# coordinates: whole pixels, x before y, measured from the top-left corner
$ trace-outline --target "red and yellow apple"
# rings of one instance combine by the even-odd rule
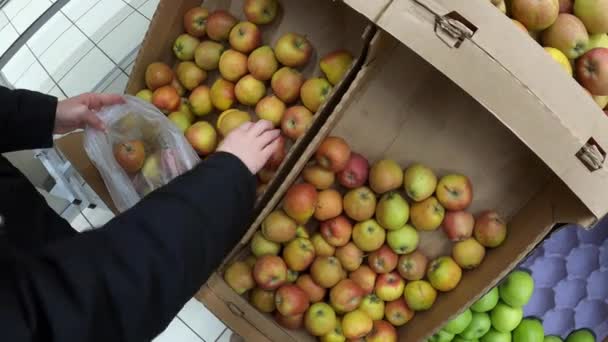
[[[330,303],[337,313],[343,313],[350,312],[358,308],[364,294],[364,292],[358,284],[352,280],[347,278],[339,281],[330,291],[329,295]]]
[[[369,164],[366,158],[359,154],[355,152],[351,152],[350,157],[343,170],[338,173],[337,176],[338,182],[343,186],[348,189],[352,189],[363,186],[367,182],[369,171]]]
[[[326,79],[322,78],[313,78],[304,82],[301,88],[300,95],[302,103],[312,112],[317,112],[322,105],[326,102],[330,95],[332,91],[332,86]]]
[[[386,236],[385,230],[374,220],[370,219],[358,223],[354,225],[352,236],[352,240],[359,248],[365,252],[370,252],[374,251],[378,249],[384,244]]]
[[[311,44],[304,36],[294,33],[286,33],[279,38],[276,43],[274,48],[277,59],[283,65],[290,67],[300,67],[307,64],[312,54],[313,49]]]
[[[255,284],[252,274],[252,269],[246,263],[241,261],[237,261],[229,266],[224,273],[224,278],[227,284],[236,292],[240,295],[253,288],[254,288]]]
[[[318,198],[318,194],[314,186],[307,183],[299,183],[291,186],[286,193],[283,200],[283,208],[288,215],[300,224],[305,224],[313,216]]]
[[[315,251],[314,247],[312,243],[309,239],[303,238],[295,238],[287,243],[284,248],[282,254],[285,262],[289,268],[295,271],[303,271],[307,269],[313,261],[315,257]]]
[[[246,75],[248,71],[247,62],[247,56],[241,52],[234,50],[230,49],[223,52],[220,58],[218,67],[221,75],[225,79],[232,82],[236,82],[242,77]]]
[[[275,305],[278,312],[285,316],[289,316],[302,314],[309,308],[309,299],[306,292],[296,285],[290,284],[285,284],[278,288],[275,294]]]
[[[438,183],[436,191],[436,196],[438,201],[445,209],[453,211],[460,211],[466,209],[471,203],[473,199],[473,191],[471,182],[466,176],[459,174],[450,174],[441,178]]]
[[[232,107],[235,100],[234,84],[222,78],[218,78],[213,84],[210,90],[210,96],[213,107],[214,107],[221,111],[225,111]]]
[[[280,125],[286,109],[286,105],[275,95],[270,95],[260,99],[255,108],[256,115],[262,120],[266,120],[271,122],[275,128]]]
[[[287,67],[282,67],[272,75],[271,82],[271,87],[275,95],[287,104],[294,102],[300,97],[300,90],[305,80],[301,73],[294,69]]]
[[[262,35],[260,30],[254,23],[250,22],[240,22],[231,29],[229,36],[229,41],[232,48],[240,52],[247,54],[251,52],[255,49],[261,45],[262,39]]]
[[[217,42],[208,40],[200,43],[195,50],[194,54],[194,58],[195,62],[198,66],[204,70],[209,71],[216,70],[218,67],[220,58],[225,49],[223,45]]]
[[[347,216],[356,221],[364,221],[374,217],[376,206],[376,196],[368,187],[359,187],[347,192],[343,199],[343,209]]]
[[[377,275],[373,270],[366,265],[362,265],[354,271],[349,274],[349,278],[356,282],[363,290],[367,294],[373,293],[375,286]]]
[[[349,242],[343,246],[337,248],[335,254],[336,258],[338,258],[344,269],[351,272],[357,270],[361,265],[363,261],[363,253],[353,242]]]
[[[227,40],[232,29],[238,22],[236,18],[231,14],[224,10],[216,10],[209,15],[207,19],[207,24],[206,31],[208,37],[216,41],[222,41]]]
[[[373,164],[370,170],[369,177],[369,183],[372,190],[378,194],[382,194],[386,192],[400,188],[403,184],[403,172],[395,160],[383,159]]]
[[[338,259],[332,256],[328,257],[321,256],[317,256],[312,264],[310,268],[310,273],[314,282],[322,287],[326,288],[330,288],[336,285],[342,278],[343,269]]]
[[[253,277],[258,286],[265,290],[275,290],[285,283],[287,279],[287,267],[284,261],[280,257],[272,255],[263,255],[258,258],[253,269]]]
[[[332,85],[336,85],[344,76],[350,67],[353,60],[353,56],[348,51],[344,50],[338,50],[325,55],[320,61],[320,69],[322,70],[326,77]]]
[[[427,277],[434,288],[440,291],[445,292],[453,290],[460,282],[462,275],[462,270],[454,260],[448,256],[442,256],[434,260],[429,264],[427,272]]]
[[[379,298],[385,301],[391,301],[395,300],[399,298],[403,295],[405,286],[405,281],[401,278],[397,272],[392,272],[388,273],[379,275],[376,281],[375,288],[374,292]]]
[[[287,108],[284,113],[281,120],[281,129],[284,135],[288,137],[293,140],[297,140],[299,137],[303,136],[310,127],[313,121],[313,113],[309,111],[306,107],[297,105]]]
[[[296,285],[298,286],[307,293],[309,301],[312,303],[321,302],[324,298],[326,293],[326,289],[316,284],[312,278],[309,274],[300,275],[296,281]]]
[[[331,171],[324,168],[316,164],[310,164],[305,167],[302,173],[303,180],[311,184],[317,189],[320,190],[324,190],[330,188],[333,184],[335,180],[335,174]]]

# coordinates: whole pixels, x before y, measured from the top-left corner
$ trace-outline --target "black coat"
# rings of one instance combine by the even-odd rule
[[[149,341],[163,331],[185,303],[192,297],[242,235],[250,219],[255,195],[255,182],[253,176],[239,159],[228,153],[217,153],[168,185],[150,194],[133,208],[117,216],[101,229],[78,234],[46,204],[44,199],[20,172],[0,156],[0,340],[13,342],[28,341]],[[48,96],[23,90],[13,91],[0,87],[0,152],[51,147],[57,99]]]

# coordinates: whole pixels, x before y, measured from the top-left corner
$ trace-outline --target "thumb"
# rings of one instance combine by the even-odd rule
[[[94,128],[98,130],[105,131],[106,127],[103,121],[98,117],[96,113],[89,111],[85,117],[85,124]]]

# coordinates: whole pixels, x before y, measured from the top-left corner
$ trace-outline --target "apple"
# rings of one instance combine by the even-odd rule
[[[206,29],[208,37],[216,41],[220,41],[227,40],[232,29],[237,23],[237,19],[233,15],[228,12],[224,10],[217,10],[212,12],[207,19],[207,25]]]
[[[492,322],[492,326],[498,331],[504,333],[509,333],[515,329],[520,323],[523,318],[523,312],[522,308],[518,307],[512,307],[502,302],[499,302],[490,313],[490,317]]]
[[[287,267],[284,261],[280,257],[273,255],[263,255],[258,258],[253,269],[253,277],[260,288],[267,290],[275,290],[285,283],[287,278]]]
[[[216,123],[218,130],[223,137],[226,137],[233,130],[239,127],[247,122],[251,122],[252,120],[248,112],[243,111],[235,109],[230,109],[223,112],[220,115]]]
[[[310,236],[306,228],[306,227],[299,225],[296,229],[296,237],[309,239],[310,237]]]
[[[318,194],[314,186],[307,183],[299,183],[291,186],[287,191],[283,199],[283,208],[288,215],[300,224],[305,224],[313,216],[318,198]]]
[[[255,255],[248,255],[244,260],[244,262],[248,265],[253,269],[254,266],[257,259]]]
[[[287,276],[287,283],[295,283],[295,282],[299,276],[299,272],[291,269],[288,269]]]
[[[295,330],[299,329],[302,327],[304,318],[304,314],[299,314],[295,315],[287,316],[282,315],[279,311],[275,312],[275,320],[282,326],[288,329]]]
[[[275,95],[281,99],[284,102],[288,104],[296,101],[300,95],[300,90],[305,80],[302,74],[297,70],[287,67],[282,67],[272,75],[271,82],[271,87]]]
[[[595,48],[608,48],[608,33],[599,33],[601,34],[596,34],[590,35],[588,44],[585,52],[587,52]]]
[[[380,160],[372,165],[369,175],[369,183],[372,190],[378,194],[382,194],[389,191],[398,189],[403,183],[403,173],[399,165],[394,160],[384,159],[385,160]]]
[[[250,22],[240,22],[231,29],[229,36],[229,41],[232,48],[240,52],[247,54],[249,53],[261,45],[262,37],[261,31],[259,29],[256,25]]]
[[[222,78],[218,78],[213,84],[210,90],[210,94],[212,105],[216,108],[221,111],[225,111],[232,107],[235,100],[234,84]]]
[[[320,233],[315,233],[311,238],[311,242],[312,242],[317,256],[333,256],[335,253],[335,247],[330,244],[324,239]]]
[[[344,342],[346,341],[346,337],[344,337],[342,330],[340,319],[337,319],[335,328],[327,334],[324,335],[320,337],[320,342]]]
[[[345,314],[342,320],[342,327],[344,336],[349,339],[354,339],[361,338],[365,336],[370,333],[373,327],[373,321],[367,314],[360,310],[355,310]]]
[[[415,311],[422,311],[427,310],[432,307],[434,303],[437,296],[437,292],[430,283],[424,280],[417,280],[406,283],[408,284],[405,287],[404,293],[404,297],[408,307]]]
[[[396,268],[398,260],[398,255],[390,248],[386,245],[382,245],[379,249],[375,250],[368,255],[368,264],[375,273],[381,274],[388,273],[392,271]]]
[[[346,245],[336,248],[335,256],[338,258],[344,269],[351,272],[357,270],[361,265],[363,261],[363,252],[352,242],[348,242]]]
[[[183,134],[191,125],[190,117],[185,113],[179,112],[173,112],[168,115],[168,118]]]
[[[375,213],[376,203],[376,198],[374,193],[367,187],[361,187],[348,191],[343,199],[343,208],[348,217],[356,221],[364,221],[373,217]]]
[[[486,334],[481,337],[480,342],[511,342],[512,340],[512,335],[509,331],[509,333],[504,333],[497,330],[493,328],[490,328],[490,329]],[[551,342],[553,341],[550,336],[546,336],[543,338],[543,342]],[[557,341],[562,342],[561,338]]]
[[[363,297],[359,309],[366,313],[373,321],[380,320],[384,317],[385,302],[376,295],[374,294],[368,294]]]
[[[608,33],[608,1],[604,0],[575,0],[573,9],[574,13],[584,24],[590,34]]]
[[[273,170],[266,166],[259,171],[257,175],[260,182],[264,184],[268,184],[272,179],[274,176],[277,170]]]
[[[324,239],[331,245],[336,247],[340,247],[346,245],[350,240],[352,232],[352,225],[348,219],[344,216],[340,215],[320,223],[320,231]],[[340,209],[341,207],[341,196],[340,198]],[[336,191],[334,190],[323,190],[326,191]],[[323,192],[320,193],[320,199]],[[317,212],[315,211],[315,217]],[[336,192],[339,195],[340,194]]]
[[[441,329],[430,337],[427,342],[448,342],[453,340],[455,336],[453,334]]]
[[[478,241],[473,238],[468,238],[468,239],[455,243],[452,250],[452,256],[455,261],[461,268],[466,269],[471,269],[475,268],[480,265],[483,260],[485,256],[485,248]]]
[[[279,9],[279,5],[277,0],[245,0],[243,7],[243,11],[248,20],[254,23],[259,25],[268,24],[274,20],[276,16]]]
[[[175,41],[173,47],[173,51],[175,55],[179,60],[186,61],[190,61],[194,59],[194,52],[196,48],[200,43],[199,39],[188,34],[181,34]]]
[[[335,174],[331,171],[324,168],[316,164],[308,164],[302,172],[302,176],[305,182],[312,184],[318,190],[324,190],[330,188],[333,184],[335,180]]]
[[[307,331],[314,336],[323,336],[334,330],[336,323],[336,314],[332,307],[328,303],[319,302],[311,305],[305,315],[304,324]]]
[[[206,85],[202,85],[193,89],[189,97],[189,102],[193,113],[198,116],[204,116],[210,114],[213,109],[211,91]]]
[[[152,104],[156,106],[160,110],[165,113],[175,112],[179,108],[180,102],[180,97],[177,91],[171,86],[163,86],[156,89],[153,93],[152,100]]]
[[[152,100],[153,92],[149,89],[143,89],[138,92],[137,92],[135,96],[147,102],[151,102]]]
[[[285,105],[279,98],[274,95],[270,95],[260,99],[255,108],[256,115],[262,120],[266,120],[271,122],[274,127],[278,127],[280,124],[286,109]]]
[[[266,45],[259,47],[252,52],[251,53],[248,58],[248,69],[251,75],[257,79],[261,81],[266,81],[271,79],[273,74],[277,71],[278,67],[278,63],[271,47]]]
[[[396,230],[402,228],[409,219],[409,206],[408,204],[399,193],[392,191],[384,194],[381,198],[376,207],[375,217],[379,224],[384,228],[388,230]]]
[[[300,275],[296,281],[296,285],[300,287],[304,291],[307,293],[310,303],[314,303],[323,301],[326,293],[326,289],[316,284],[312,278],[309,274]]]
[[[601,110],[608,106],[608,96],[592,96],[593,100],[597,103]]]
[[[596,48],[587,52],[576,61],[576,77],[579,82],[585,88],[593,95],[597,95],[601,96],[608,95],[608,48]]]
[[[405,281],[399,276],[397,272],[389,272],[391,273],[380,274],[377,278],[374,291],[377,296],[381,299],[385,301],[392,301],[397,299],[402,296],[404,291],[405,285]]]
[[[170,85],[171,86],[176,89],[177,92],[180,97],[181,97],[185,96],[187,90],[186,89],[182,84],[177,77],[176,78],[175,76]]]
[[[275,294],[275,305],[278,312],[285,316],[288,316],[302,314],[309,308],[309,299],[307,293],[297,286],[292,284],[285,284],[278,288]]]
[[[320,69],[322,70],[326,77],[332,85],[336,85],[344,76],[350,67],[353,61],[353,57],[348,51],[344,50],[338,50],[325,55],[320,61]]]
[[[225,49],[223,45],[219,43],[212,41],[208,40],[200,43],[196,48],[194,52],[194,58],[195,62],[198,66],[204,70],[209,71],[216,70],[218,67],[220,58]]]
[[[325,256],[317,256],[313,262],[310,268],[310,273],[314,282],[322,287],[326,288],[330,288],[336,285],[341,279],[342,274],[343,270],[341,265],[338,259],[332,256],[327,257]]]
[[[471,203],[473,199],[473,189],[470,180],[466,176],[458,174],[450,174],[441,178],[438,183],[436,192],[436,196],[440,204],[447,210],[458,211],[466,209]]]
[[[261,231],[256,231],[252,238],[251,247],[252,253],[257,257],[265,255],[278,255],[281,247],[278,243],[267,240],[263,235]]]
[[[342,212],[342,196],[337,190],[333,189],[326,189],[328,190],[323,190],[318,193],[317,203],[314,214],[315,219],[321,221],[325,221],[333,219],[339,216]],[[350,222],[344,217],[338,220],[342,222],[347,221],[350,227]],[[344,241],[340,241],[341,245],[347,244],[348,240]],[[336,221],[331,221],[334,223]],[[328,240],[328,242],[332,242]]]
[[[151,184],[153,188],[158,187],[162,185],[161,170],[161,164],[160,153],[156,152],[149,156],[145,159],[144,164],[141,170],[141,173],[145,181]]]
[[[445,210],[435,197],[430,197],[420,202],[416,202],[411,206],[410,213],[411,221],[414,227],[419,230],[428,231],[436,230],[441,224],[444,218]]]
[[[177,77],[180,83],[188,90],[192,90],[200,85],[207,77],[207,73],[203,70],[198,67],[194,62],[189,61],[185,61],[178,64],[176,69]]]
[[[165,86],[170,85],[174,78],[174,73],[172,69],[164,63],[156,62],[148,65],[145,72],[145,81],[147,88],[153,91],[161,87]]]
[[[313,79],[306,80],[303,84],[300,91],[300,95],[302,103],[312,112],[317,112],[322,105],[326,102],[330,95],[332,91],[332,86],[326,79],[322,78],[311,78]]]
[[[136,173],[143,167],[146,155],[144,143],[140,140],[133,140],[114,145],[113,153],[117,163],[128,173],[132,174]],[[350,238],[350,232],[349,235]]]
[[[440,291],[445,292],[453,290],[457,286],[461,279],[462,275],[462,270],[454,260],[448,256],[442,256],[432,261],[429,265],[427,272],[427,277],[434,288]]]
[[[294,238],[296,233],[296,223],[281,210],[275,210],[266,217],[262,223],[261,228],[262,233],[267,240],[279,243],[288,242]]]
[[[459,336],[466,339],[471,340],[477,339],[483,336],[490,330],[491,326],[491,322],[488,314],[486,313],[472,312],[472,319],[469,325]],[[540,339],[529,340],[527,339],[520,339],[522,340],[515,339],[515,341],[542,341],[544,337],[539,335]]]
[[[383,320],[375,320],[373,323],[373,327],[371,332],[365,337],[366,342],[396,342],[398,337],[397,332],[394,326],[387,322]]]
[[[444,231],[449,239],[454,242],[466,240],[472,236],[474,226],[475,222],[473,215],[471,213],[464,211],[448,211],[445,215],[442,225]]]
[[[499,286],[498,289],[501,300],[513,307],[523,307],[529,302],[534,290],[534,281],[530,274],[522,270],[516,270],[509,275]]]
[[[542,34],[542,41],[544,46],[556,48],[565,54],[570,59],[575,59],[579,57],[585,52],[589,40],[589,36],[583,22],[575,16],[571,14],[564,13],[559,15],[556,21],[546,30]]]
[[[309,111],[306,107],[297,105],[290,107],[285,111],[281,120],[281,129],[284,135],[291,139],[296,140],[305,134],[312,124],[313,120],[313,113]]]
[[[264,83],[256,79],[250,75],[246,75],[237,82],[235,88],[235,94],[238,101],[242,104],[248,106],[255,106],[262,98],[266,93],[266,89]]]
[[[289,67],[300,67],[307,64],[312,54],[313,49],[311,44],[304,36],[294,33],[286,33],[279,38],[274,47],[275,53],[278,61],[282,64]]]
[[[473,303],[470,307],[471,310],[475,312],[488,312],[492,310],[497,304],[500,298],[499,293],[498,287],[494,287],[480,298]]]
[[[285,144],[285,139],[282,135],[276,138],[277,146],[275,150],[267,162],[265,166],[266,167],[272,170],[277,170],[280,166],[286,156],[287,152]]]
[[[227,284],[236,292],[240,295],[251,289],[255,287],[255,283],[252,274],[252,268],[245,263],[241,261],[237,261],[232,264],[225,270],[224,274],[224,278]]]
[[[404,172],[403,180],[406,193],[412,200],[419,202],[431,196],[435,191],[437,183],[437,178],[432,170],[424,165],[416,163],[408,167]]]
[[[415,313],[408,305],[408,303],[402,297],[385,304],[385,318],[394,326],[401,326],[407,323],[414,317]]]
[[[443,330],[452,334],[459,334],[465,330],[471,322],[472,318],[472,313],[470,309],[466,309],[466,310],[450,320],[446,323],[442,329]]]
[[[574,0],[559,0],[559,13],[573,13],[573,10]]]
[[[348,277],[357,283],[363,290],[365,294],[370,294],[374,291],[377,275],[373,270],[366,265],[362,265],[354,271],[350,273]]]
[[[475,220],[474,231],[474,236],[477,241],[486,247],[492,248],[500,246],[506,238],[507,234],[507,224],[496,211],[488,210],[479,214]]]
[[[286,244],[283,250],[283,258],[285,262],[289,268],[295,271],[302,271],[306,270],[313,261],[315,257],[315,251],[314,247],[312,243],[309,239],[301,238],[295,238]]]
[[[582,328],[573,331],[567,336],[566,341],[567,342],[580,342],[595,341],[596,337],[595,333],[588,328]],[[546,336],[545,339],[546,341]]]
[[[224,79],[232,82],[236,82],[242,77],[246,75],[248,71],[247,66],[247,56],[239,51],[228,49],[222,53],[218,65],[220,73]]]
[[[419,237],[417,231],[410,225],[406,224],[401,228],[396,230],[388,231],[387,236],[387,242],[390,247],[395,253],[400,254],[406,254],[415,251],[418,245],[419,241]]]
[[[363,298],[364,292],[358,284],[352,280],[347,278],[339,281],[329,292],[330,303],[337,313],[343,313],[350,312],[358,308]]]
[[[319,146],[315,154],[315,158],[318,164],[334,172],[340,172],[345,168],[347,163],[350,158],[351,151],[349,145],[341,137],[329,136],[323,140],[323,141]]]
[[[375,220],[371,219],[357,223],[354,227],[352,235],[352,239],[356,246],[365,252],[370,252],[374,251],[378,249],[384,244],[386,236],[386,232]]]
[[[511,0],[511,5],[510,12],[513,18],[519,21],[526,26],[527,29],[531,31],[540,31],[546,29],[554,23],[559,13],[559,4],[558,0]]]
[[[185,98],[182,98],[180,102],[180,107],[179,105],[178,111],[187,115],[191,122],[194,121],[195,117],[191,109],[191,104],[189,100]]]
[[[209,12],[206,8],[198,6],[190,9],[185,14],[183,20],[184,27],[186,32],[190,35],[194,37],[199,38],[204,36],[206,32],[206,24]]]
[[[271,291],[264,290],[260,288],[254,288],[250,295],[250,301],[255,308],[262,312],[266,313],[270,313],[274,311],[276,307],[275,306],[275,298],[274,300],[275,292]]]
[[[527,341],[541,341],[545,340],[544,335],[543,323],[539,319],[532,317],[528,318],[524,318],[518,326],[512,333],[512,337],[514,342]],[[574,338],[567,338],[567,342],[582,341],[581,340]]]
[[[351,152],[350,157],[343,170],[337,174],[338,182],[343,186],[348,189],[352,189],[363,186],[367,181],[369,170],[369,164],[366,158],[359,154],[355,152]]]
[[[420,251],[416,250],[414,252],[400,256],[398,263],[397,269],[400,275],[405,279],[410,281],[419,280],[423,278],[426,272],[428,261],[427,257]]]

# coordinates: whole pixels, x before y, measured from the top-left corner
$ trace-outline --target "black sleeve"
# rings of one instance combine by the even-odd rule
[[[149,341],[162,331],[217,267],[227,252],[237,243],[249,223],[255,197],[255,182],[253,176],[240,160],[230,154],[218,153],[209,158],[194,169],[158,191],[152,193],[131,209],[116,217],[102,229],[89,232],[51,244],[35,257],[22,258],[14,267],[16,297],[20,305],[16,317],[25,319],[25,324],[13,324],[28,326],[35,341]]]
[[[57,104],[57,99],[54,97],[26,90],[11,90],[4,87],[0,87],[0,153],[37,148],[44,148],[52,146],[52,133],[54,126]]]

